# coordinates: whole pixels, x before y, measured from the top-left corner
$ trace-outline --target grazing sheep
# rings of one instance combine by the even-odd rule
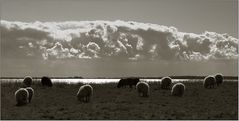
[[[173,96],[177,96],[182,97],[184,94],[185,89],[185,85],[182,83],[178,83],[174,84],[174,86],[172,88],[171,93]]]
[[[16,106],[20,106],[24,105],[28,103],[29,95],[28,91],[24,88],[19,88],[15,93],[16,102],[17,102]]]
[[[136,86],[136,90],[138,91],[139,95],[140,96],[144,97],[148,97],[149,95],[150,88],[148,84],[149,83],[143,82],[138,82]]]
[[[129,85],[129,86],[131,89],[133,85],[136,86],[136,85],[139,81],[139,78],[123,78],[125,79],[120,79],[120,80],[117,85],[118,89],[119,88]]]
[[[217,86],[221,85],[223,82],[223,75],[219,73],[215,75],[215,78]]]
[[[29,99],[29,103],[30,103],[32,98],[34,94],[34,92],[33,88],[29,87],[27,87],[26,90],[27,90],[29,94],[29,98],[27,99]]]
[[[26,76],[23,81],[23,85],[26,87],[30,87],[32,84],[32,80],[33,80],[31,76]]]
[[[172,83],[172,79],[169,77],[163,77],[161,83],[161,88],[164,89],[170,89],[170,87]]]
[[[78,92],[77,93],[77,97],[79,101],[85,102],[89,102],[91,97],[93,94],[93,89],[91,85],[86,84],[86,85],[81,86]]]
[[[203,85],[204,85],[204,88],[214,88],[214,86],[216,82],[214,76],[208,76],[206,77],[205,77]]]
[[[41,81],[42,85],[48,87],[52,87],[53,84],[52,83],[51,79],[49,77],[43,76],[41,79]]]

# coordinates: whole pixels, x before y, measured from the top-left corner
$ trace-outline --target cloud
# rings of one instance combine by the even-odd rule
[[[194,60],[198,61],[207,60],[234,59],[238,59],[238,39],[226,34],[220,34],[213,32],[205,32],[201,34],[187,33],[178,31],[177,28],[147,23],[141,23],[129,21],[80,21],[52,22],[39,22],[39,21],[30,23],[22,22],[17,22],[1,20],[1,39],[2,57],[11,58],[24,58],[53,59],[101,59],[105,58],[118,59],[124,59],[133,61],[142,60]]]
[[[47,49],[44,47],[42,47],[43,51],[42,55],[44,59],[49,59],[47,58],[55,59],[70,58],[75,56],[71,54],[69,49],[67,48],[63,48],[62,44],[59,42],[58,42],[51,48]]]

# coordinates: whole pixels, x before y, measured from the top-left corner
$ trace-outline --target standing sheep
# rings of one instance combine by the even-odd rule
[[[136,85],[139,81],[141,79],[137,78],[123,78],[125,79],[120,79],[120,80],[117,85],[118,89],[119,88],[129,85],[129,86],[131,89],[133,85],[136,86]]]
[[[214,86],[216,82],[214,76],[208,76],[206,77],[205,77],[203,85],[204,85],[204,88],[214,88]]]
[[[17,102],[16,106],[20,106],[24,105],[28,103],[29,95],[28,91],[24,88],[22,88],[18,89],[15,93],[16,102]]]
[[[223,82],[223,75],[219,73],[215,75],[215,78],[217,86],[221,85]]]
[[[29,99],[29,103],[30,103],[32,98],[34,94],[34,92],[33,88],[29,87],[27,87],[26,90],[27,90],[29,94],[29,98],[27,99]]]
[[[150,88],[148,84],[149,83],[143,82],[138,82],[136,86],[136,90],[138,91],[140,97],[142,94],[142,97],[148,97],[149,95]]]
[[[161,88],[164,89],[170,89],[170,87],[172,83],[172,79],[169,77],[163,77],[161,81]]]
[[[93,89],[91,85],[86,84],[86,85],[81,86],[78,92],[77,93],[77,97],[79,101],[85,102],[89,102],[91,97],[93,94]]]
[[[182,97],[184,94],[185,89],[185,85],[182,83],[178,83],[174,84],[174,86],[172,88],[171,93],[173,96],[177,96]]]
[[[42,85],[48,87],[52,87],[53,84],[52,83],[51,79],[49,77],[43,76],[41,79],[41,81]]]
[[[23,85],[26,87],[30,87],[32,84],[32,80],[33,80],[31,76],[26,76],[23,81]]]

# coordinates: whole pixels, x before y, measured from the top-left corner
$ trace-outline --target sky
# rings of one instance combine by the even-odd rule
[[[238,63],[238,4],[236,0],[134,0],[40,0],[1,0],[0,10],[1,20],[1,76],[23,76],[27,75],[38,76],[48,75],[49,76],[72,76],[95,77],[145,76],[190,75],[207,75],[219,72],[228,75],[237,75],[238,71],[237,67]]]

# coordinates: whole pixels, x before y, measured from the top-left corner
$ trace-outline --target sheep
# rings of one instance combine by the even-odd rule
[[[171,95],[176,96],[182,97],[184,94],[185,89],[185,85],[182,83],[178,83],[174,84],[171,91]]]
[[[138,82],[136,85],[136,90],[138,91],[139,95],[140,96],[144,97],[148,97],[149,95],[150,88],[148,83],[146,82]]]
[[[78,92],[77,93],[77,99],[82,102],[89,102],[91,97],[93,94],[93,89],[91,85],[87,84],[85,85],[84,85],[80,87]]]
[[[223,82],[223,75],[219,73],[218,72],[215,76],[215,78],[217,86],[221,85]]]
[[[139,78],[123,78],[122,80],[121,78],[117,85],[118,89],[119,88],[129,85],[129,86],[131,89],[133,85],[136,86],[136,85],[139,81]]]
[[[15,93],[16,102],[17,102],[16,106],[20,106],[25,105],[28,103],[29,95],[28,91],[26,90],[28,89],[23,88],[19,88]]]
[[[163,77],[161,83],[161,88],[164,89],[170,89],[170,87],[172,83],[172,79],[169,77]]]
[[[34,89],[30,87],[27,87],[26,90],[27,90],[29,94],[29,99],[28,97],[29,101],[28,102],[30,103],[32,98],[34,94]]]
[[[214,88],[214,86],[216,82],[214,76],[210,76],[210,75],[206,77],[205,78],[203,83],[204,87],[205,88]]]
[[[41,79],[42,86],[51,87],[53,86],[51,79],[49,77],[43,76]]]
[[[31,76],[26,76],[25,78],[24,76],[23,85],[26,87],[30,87],[32,84],[32,80],[33,80]]]

